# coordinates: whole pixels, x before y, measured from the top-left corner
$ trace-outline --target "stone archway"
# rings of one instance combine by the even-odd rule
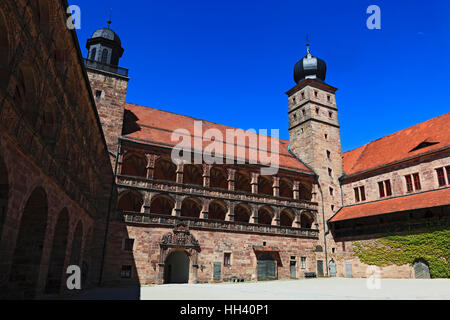
[[[178,223],[173,230],[173,231],[163,236],[160,242],[160,252],[159,263],[158,284],[171,283],[197,283],[198,279],[198,254],[201,250],[198,242],[192,234],[191,236],[188,226],[183,223]],[[186,280],[186,271],[188,275]]]
[[[33,192],[28,199],[23,212],[21,219],[12,262],[10,276],[9,280],[10,292],[15,292],[18,294],[23,294],[22,298],[34,298],[39,276],[46,232],[48,215],[48,207],[47,194],[43,188],[37,187]]]
[[[173,250],[168,256],[165,261],[164,272],[164,284],[179,284],[188,283],[189,281],[190,260],[188,254],[183,250]]]

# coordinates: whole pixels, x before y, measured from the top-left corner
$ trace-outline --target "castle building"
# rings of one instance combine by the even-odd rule
[[[306,55],[294,67],[295,86],[288,91],[289,141],[263,135],[127,102],[128,70],[119,66],[124,51],[120,38],[109,26],[95,31],[87,42],[88,55],[83,59],[75,31],[66,28],[66,0],[6,1],[0,3],[0,196],[0,297],[34,298],[65,292],[66,267],[77,264],[81,270],[83,288],[100,285],[132,285],[266,280],[313,277],[366,277],[374,275],[392,278],[450,277],[448,243],[450,204],[450,112],[342,154],[336,88],[326,83],[327,63],[311,54],[308,44]],[[195,161],[209,145],[195,136],[199,125],[202,134],[209,131],[226,138],[229,131],[242,133],[246,139],[214,139],[222,152],[215,152],[216,162]],[[172,139],[173,132],[180,128],[195,134],[187,139],[195,148],[186,161],[174,161],[172,154],[179,144]],[[264,174],[265,165],[247,141],[265,147],[266,157],[278,156],[279,166],[276,174]]]

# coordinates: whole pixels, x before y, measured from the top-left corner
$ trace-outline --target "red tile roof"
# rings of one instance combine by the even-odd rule
[[[227,129],[235,130],[235,128],[187,116],[133,104],[127,103],[124,108],[136,116],[139,130],[123,136],[136,141],[141,141],[146,143],[165,146],[171,148],[177,145],[178,141],[171,141],[172,132],[178,128],[187,129],[193,136],[194,132],[194,121],[202,121],[203,132],[209,129],[218,129],[225,139]],[[266,145],[269,153],[272,140],[277,140],[273,143],[278,143],[279,153],[280,168],[288,169],[308,173],[313,172],[287,150],[290,141],[268,137]],[[234,154],[238,154],[238,151],[244,150],[246,161],[253,160],[260,160],[260,157],[254,157],[248,146],[248,141],[245,146],[239,145],[235,142],[234,147]],[[211,144],[211,142],[203,142],[203,148]],[[227,143],[223,142],[223,150],[226,152]],[[262,135],[255,135],[258,139],[258,143]],[[190,144],[194,146],[193,137]]]
[[[413,126],[369,143],[356,149],[343,154],[343,165],[345,174],[349,175],[370,170],[388,164],[406,159],[446,147],[450,147],[450,112],[443,115]],[[430,146],[413,151],[412,150],[424,142],[432,144]]]
[[[366,203],[345,207],[339,210],[329,221],[333,222],[352,219],[372,216],[376,215],[393,213],[398,212],[416,209],[420,209],[429,208],[446,205],[450,205],[450,188],[445,188],[436,190],[389,199]]]

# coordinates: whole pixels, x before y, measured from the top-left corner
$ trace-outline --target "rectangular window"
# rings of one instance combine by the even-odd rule
[[[413,173],[414,185],[416,191],[421,190],[421,185],[420,180],[419,173],[415,173],[414,175]]]
[[[231,266],[231,253],[224,253],[224,266]]]
[[[355,197],[355,201],[358,202],[360,202],[359,191],[359,189],[358,188],[354,188]]]
[[[301,257],[301,269],[306,269],[306,257]]]
[[[446,169],[447,176],[447,180],[450,185],[450,166],[448,166],[444,169]]]
[[[123,265],[121,271],[121,278],[131,278],[132,266],[128,265]]]
[[[385,193],[384,186],[383,182],[378,182],[379,190],[379,197],[381,198],[385,197]]]
[[[443,168],[438,168],[440,169],[436,169],[437,173],[439,186],[445,186],[446,184],[444,173],[444,172]]]
[[[134,239],[124,239],[123,248],[126,251],[133,251],[134,241]]]
[[[333,196],[334,192],[334,189],[331,187],[329,187],[330,196]]]
[[[391,196],[392,194],[392,192],[390,180],[386,180],[385,182],[386,196]]]
[[[413,186],[412,182],[411,175],[407,175],[406,177],[405,175],[407,190],[407,192],[412,192],[413,190]]]
[[[365,187],[363,185],[362,187],[361,185],[360,190],[361,201],[365,201],[366,199],[365,191]]]

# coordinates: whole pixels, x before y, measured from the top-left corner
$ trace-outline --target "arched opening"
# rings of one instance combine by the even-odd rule
[[[135,212],[141,212],[142,207],[143,203],[143,199],[141,194],[136,192],[131,191],[127,191],[127,192],[122,193],[119,198],[117,209],[122,211]]]
[[[273,213],[271,209],[267,207],[261,207],[258,211],[258,224],[271,225],[272,223],[273,217]]]
[[[106,64],[108,64],[108,54],[109,54],[107,49],[103,49],[101,59],[101,63]]]
[[[310,201],[311,201],[312,197],[312,186],[310,185],[300,184],[299,189],[299,197],[301,200]]]
[[[314,222],[314,218],[312,214],[306,212],[302,212],[304,213],[301,213],[300,220],[301,228],[310,229],[311,229]]]
[[[190,261],[188,255],[183,251],[175,251],[168,255],[165,261],[164,270],[164,283],[167,284],[173,283],[174,284],[181,284],[189,282],[189,273]]]
[[[291,198],[292,200],[293,196],[293,185],[291,180],[285,178],[281,178],[280,181],[279,189],[279,193],[280,197]]]
[[[273,195],[273,185],[272,180],[270,177],[264,176],[259,176],[258,179],[258,192],[259,194],[268,195]]]
[[[214,220],[220,220],[224,221],[226,217],[227,212],[227,208],[226,204],[223,201],[217,200],[210,202],[208,213],[208,218]]]
[[[1,241],[4,222],[6,220],[8,204],[9,194],[9,185],[7,168],[3,158],[1,154],[0,155],[0,239]]]
[[[251,183],[249,174],[243,171],[237,171],[235,174],[235,190],[238,191],[251,192]]]
[[[37,283],[40,270],[41,261],[45,238],[48,215],[48,206],[47,195],[44,189],[39,187],[35,189],[29,198],[26,204],[22,215],[14,252],[13,256],[10,276],[11,292],[22,292],[25,298],[33,298],[35,295],[35,290]]]
[[[285,209],[281,211],[280,216],[280,226],[291,227],[292,227],[294,220],[294,215],[291,210]]]
[[[123,159],[123,161],[121,170],[121,174],[124,175],[140,177],[146,178],[147,174],[146,163],[146,161],[144,157],[136,154],[131,154],[127,156]]]
[[[428,262],[424,259],[422,258],[420,258],[415,260],[413,266],[416,280],[417,279],[429,279],[431,278],[429,266]]]
[[[67,236],[69,229],[69,215],[67,209],[64,209],[59,215],[55,228],[50,258],[50,262],[47,276],[47,280],[45,290],[46,293],[51,294],[59,293],[61,288],[62,282],[63,272],[66,253],[67,241]]]
[[[168,215],[172,215],[172,213],[175,203],[173,199],[168,196],[164,195],[157,195],[152,198],[150,209],[150,213],[153,214]]]
[[[82,223],[83,222],[79,221],[75,230],[72,242],[71,254],[70,257],[70,265],[76,265],[81,267],[80,263],[81,261],[82,242],[83,238],[83,230]]]
[[[89,59],[93,61],[97,60],[96,59],[97,48],[93,47],[95,48],[92,48],[90,53],[90,57]]]
[[[9,44],[9,31],[7,27],[5,18],[2,11],[0,11],[0,30],[3,30],[0,33],[0,88],[6,88],[8,79],[9,69],[10,49]]]
[[[195,198],[187,198],[183,200],[181,208],[181,216],[186,217],[198,218],[200,217],[200,213],[202,208],[200,200]]]
[[[202,171],[200,167],[196,165],[188,164],[184,165],[183,174],[183,182],[184,184],[203,185],[203,180]]]
[[[210,186],[214,188],[217,188],[228,189],[228,177],[225,170],[223,168],[217,167],[212,167],[210,171]]]
[[[155,163],[154,173],[153,178],[156,180],[160,180],[171,181],[175,182],[176,180],[176,166],[171,160],[163,158],[159,158]]]
[[[237,204],[234,210],[234,221],[239,222],[249,223],[250,217],[251,217],[251,213],[250,209],[247,205],[241,204]]]

